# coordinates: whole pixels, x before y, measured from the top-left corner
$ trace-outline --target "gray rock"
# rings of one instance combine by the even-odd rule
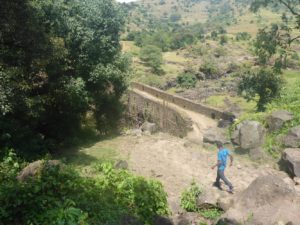
[[[173,219],[173,221],[174,225],[188,225],[195,224],[195,220],[196,221],[200,218],[199,213],[193,212],[186,212],[184,213],[175,215]]]
[[[156,132],[157,130],[157,125],[155,123],[151,123],[146,121],[147,122],[143,123],[141,128],[143,132],[150,132],[152,134]]]
[[[249,151],[249,155],[251,159],[257,161],[262,160],[266,158],[266,155],[263,149],[264,148],[259,147],[258,148],[250,149]]]
[[[241,224],[248,225],[266,225],[277,224],[280,220],[286,224],[291,221],[293,224],[298,224],[300,220],[299,205],[299,199],[293,185],[289,185],[284,179],[291,179],[286,175],[282,179],[282,173],[278,174],[275,174],[259,177],[252,182],[249,187],[234,197],[234,202],[232,206],[222,217],[219,221],[219,225],[222,222],[226,222],[233,225]]]
[[[269,131],[274,131],[278,130],[283,126],[285,122],[292,120],[294,118],[292,113],[289,112],[285,110],[274,111],[269,117],[268,116],[266,120],[268,127]]]
[[[226,144],[230,143],[229,139],[227,138],[225,130],[220,128],[210,128],[206,130],[205,129],[203,136],[203,141],[204,143],[217,144],[219,142],[223,143],[221,144]]]
[[[47,161],[39,160],[29,164],[21,171],[17,177],[17,180],[22,182],[27,180],[31,177],[34,177],[42,171],[42,169],[43,169],[48,167],[59,166],[61,165],[60,161],[56,160],[49,160]]]
[[[265,130],[264,128],[259,122],[255,121],[244,121],[236,127],[236,129],[233,134],[232,138],[232,142],[238,145],[244,150],[254,149],[262,145],[264,141],[265,134]]]
[[[295,148],[300,147],[300,125],[296,127],[295,127],[290,130],[288,134],[284,139],[284,143],[286,147],[288,147]]]
[[[204,209],[219,208],[225,211],[229,209],[232,204],[232,199],[227,192],[220,192],[219,190],[212,188],[206,190],[197,197],[197,205],[199,209]]]
[[[300,177],[300,148],[287,148],[289,149],[285,149],[282,155],[282,159],[285,164],[285,167],[288,173],[293,177]]]
[[[118,169],[124,169],[124,170],[128,169],[129,166],[128,165],[127,161],[123,160],[120,160],[115,163],[115,168]]]
[[[131,135],[133,136],[137,136],[138,137],[142,136],[142,130],[140,129],[134,129],[132,130],[131,131]]]
[[[300,177],[294,177],[294,181],[296,185],[300,185]]]
[[[217,208],[217,204],[218,200],[220,197],[219,191],[218,191],[214,189],[207,189],[197,197],[197,204],[198,208],[203,209]]]

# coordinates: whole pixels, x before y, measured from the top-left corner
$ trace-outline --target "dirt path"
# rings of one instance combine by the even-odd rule
[[[180,211],[180,193],[190,184],[193,179],[201,186],[205,189],[211,188],[216,176],[216,171],[210,168],[216,161],[217,150],[207,150],[197,145],[193,145],[186,147],[187,139],[182,139],[161,133],[157,135],[137,137],[127,136],[118,138],[118,146],[116,146],[123,157],[127,159],[129,163],[130,170],[137,174],[147,177],[155,178],[162,182],[168,195],[168,202],[173,213]],[[227,168],[226,172],[228,177],[234,185],[236,193],[245,189],[256,177],[273,172],[269,165],[259,166],[250,161],[246,158],[241,156],[235,155],[234,166]]]

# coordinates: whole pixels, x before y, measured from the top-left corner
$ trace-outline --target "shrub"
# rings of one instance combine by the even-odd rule
[[[258,111],[264,111],[267,103],[270,103],[274,99],[279,96],[283,81],[281,74],[276,74],[273,70],[266,68],[262,68],[256,71],[245,71],[241,77],[241,80],[239,84],[239,93],[243,95],[247,100],[255,100],[258,95],[257,107]]]
[[[180,202],[180,206],[184,209],[189,212],[196,212],[198,211],[197,202],[197,198],[201,193],[202,191],[198,185],[197,185],[194,180],[189,187],[182,192]]]
[[[247,32],[238,32],[236,35],[236,40],[239,41],[246,41],[251,39],[251,35]]]
[[[194,74],[190,73],[184,73],[180,74],[177,78],[177,82],[181,87],[186,88],[191,88],[196,86],[197,80],[196,76]]]
[[[135,176],[126,171],[120,170],[114,170],[110,164],[104,164],[95,166],[98,175],[94,177],[81,177],[72,167],[64,166],[62,170],[57,166],[44,169],[36,177],[25,182],[18,182],[15,178],[17,173],[11,173],[9,179],[3,179],[3,173],[12,168],[13,163],[7,164],[5,161],[0,163],[0,221],[5,224],[79,224],[83,225],[88,224],[111,224],[115,225],[120,224],[124,216],[138,219],[143,224],[149,224],[155,215],[167,215],[169,212],[167,206],[166,194],[163,189],[161,183]]]
[[[211,79],[215,79],[219,77],[220,76],[220,72],[218,67],[216,63],[212,60],[206,59],[208,60],[205,60],[203,64],[200,66],[199,71],[204,73],[206,76],[206,78]]]
[[[154,73],[159,74],[161,71],[161,66],[163,62],[163,59],[161,49],[155,46],[151,45],[144,46],[141,50],[140,58],[146,63],[146,65],[151,67]]]

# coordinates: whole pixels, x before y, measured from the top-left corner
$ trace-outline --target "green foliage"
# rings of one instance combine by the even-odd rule
[[[114,170],[110,164],[104,164],[95,166],[98,175],[94,177],[83,177],[76,173],[74,168],[66,166],[60,167],[46,167],[35,177],[24,182],[20,182],[15,179],[17,172],[14,168],[14,164],[7,163],[7,158],[6,161],[0,163],[0,219],[3,224],[80,224],[84,225],[91,224],[112,224],[116,225],[121,224],[122,220],[126,217],[136,218],[142,224],[151,224],[152,220],[155,215],[167,215],[169,212],[167,206],[166,194],[163,190],[161,183],[151,180],[148,181],[141,177],[133,176],[129,172],[121,170]],[[3,174],[10,169],[14,170],[9,175]],[[2,179],[5,175],[6,179]]]
[[[238,32],[236,35],[236,40],[239,41],[246,41],[251,39],[251,35],[247,32]]]
[[[222,45],[226,45],[224,44],[228,43],[228,37],[226,35],[222,35],[220,38],[220,44]]]
[[[201,193],[202,191],[200,187],[193,181],[189,187],[182,192],[180,202],[180,206],[184,209],[189,212],[196,212],[198,211],[197,202],[197,198]]]
[[[206,78],[213,79],[215,79],[219,77],[220,76],[220,72],[216,63],[213,59],[205,59],[202,65],[200,66],[199,71],[204,73],[206,76]],[[219,54],[222,50],[221,51],[217,50],[218,51]]]
[[[157,47],[152,45],[147,45],[141,49],[140,57],[146,64],[146,65],[151,67],[154,73],[158,74],[161,73],[161,66],[163,62],[162,53],[160,49],[160,48]]]
[[[178,83],[180,87],[187,88],[191,88],[196,86],[197,80],[196,76],[192,73],[183,73],[177,76],[177,83]]]
[[[15,148],[19,152],[26,156],[39,155],[54,149],[59,144],[63,144],[65,140],[73,136],[81,128],[81,121],[92,104],[97,116],[98,128],[106,131],[113,126],[108,126],[112,118],[108,116],[107,109],[114,108],[125,88],[129,61],[121,62],[119,39],[119,35],[124,23],[123,15],[116,3],[109,0],[98,1],[94,0],[80,1],[24,0],[16,1],[5,1],[1,6],[0,31],[1,35],[0,46],[0,134],[1,147]],[[109,113],[118,115],[115,110]],[[118,121],[114,117],[112,121]]]
[[[172,22],[176,22],[180,20],[181,19],[181,15],[178,13],[174,13],[170,15],[170,21]]]
[[[220,217],[223,213],[223,211],[219,209],[214,208],[210,209],[200,210],[200,215],[207,219],[208,219],[214,220]]]
[[[255,54],[259,57],[259,63],[263,65],[267,64],[268,60],[277,52],[278,41],[276,37],[278,36],[279,28],[277,25],[272,25],[272,27],[270,31],[263,29],[259,30],[256,39],[254,43],[255,50]]]
[[[269,103],[274,99],[279,96],[282,87],[283,81],[281,74],[275,73],[272,69],[262,68],[256,71],[247,71],[243,72],[239,86],[239,93],[243,95],[247,100],[255,100],[257,95],[258,95],[257,107],[258,111],[264,111],[267,103]]]

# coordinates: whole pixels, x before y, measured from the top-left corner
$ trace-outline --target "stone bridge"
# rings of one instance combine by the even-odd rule
[[[194,102],[178,96],[173,95],[152,87],[140,83],[132,82],[129,90],[128,97],[128,111],[131,118],[136,119],[138,115],[143,115],[144,119],[156,123],[162,131],[170,133],[177,136],[182,137],[191,135],[195,138],[201,138],[203,130],[216,125],[216,120],[222,119],[229,120],[235,118],[232,114],[201,104]]]

